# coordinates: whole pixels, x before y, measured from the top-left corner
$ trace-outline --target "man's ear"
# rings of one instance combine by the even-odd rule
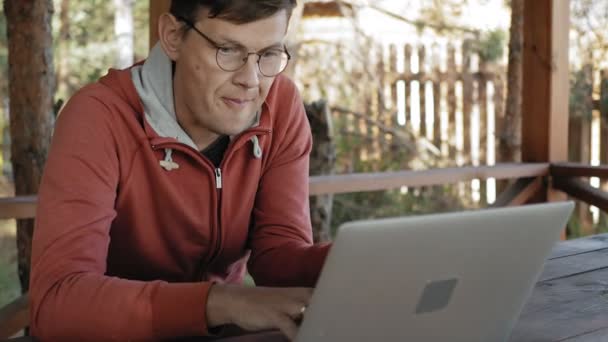
[[[184,38],[184,31],[182,30],[184,23],[180,22],[172,15],[168,13],[165,13],[160,16],[158,23],[159,42],[165,52],[171,60],[176,61],[179,57],[180,47]]]

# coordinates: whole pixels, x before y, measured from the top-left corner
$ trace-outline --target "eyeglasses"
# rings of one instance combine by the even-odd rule
[[[269,77],[273,77],[284,71],[291,57],[285,46],[281,48],[271,48],[258,52],[249,52],[246,48],[242,47],[223,46],[217,43],[195,27],[193,23],[181,16],[176,16],[178,20],[183,22],[211,44],[216,50],[216,62],[220,69],[229,72],[237,71],[245,65],[252,54],[258,56],[257,63],[260,73],[264,76]]]

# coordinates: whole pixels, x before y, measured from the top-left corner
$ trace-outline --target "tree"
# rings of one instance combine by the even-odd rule
[[[37,193],[50,141],[53,119],[54,73],[51,23],[53,4],[51,0],[32,0],[24,1],[4,0],[4,7],[7,23],[9,77],[10,121],[10,129],[12,140],[12,161],[14,173],[16,195],[28,195]],[[18,222],[17,233],[18,267],[22,290],[27,290],[29,283],[29,269],[33,228],[33,220]]]
[[[116,38],[117,58],[115,64],[117,68],[126,68],[132,65],[134,57],[134,33],[133,10],[133,0],[114,0],[115,9],[114,24]]]
[[[57,46],[55,56],[57,58],[56,75],[56,79],[57,93],[61,96],[67,96],[65,95],[72,92],[68,89],[68,83],[69,85],[68,77],[70,73],[70,67],[68,55],[69,55],[69,46],[71,34],[70,19],[69,11],[70,7],[70,0],[61,0],[59,15],[59,29],[58,38],[56,42]]]
[[[521,112],[523,69],[523,12],[524,0],[511,0],[511,23],[509,41],[508,72],[507,73],[507,95],[505,109],[504,113],[499,113],[498,127],[497,131],[498,141],[498,162],[512,162],[520,159],[519,155],[521,140]]]

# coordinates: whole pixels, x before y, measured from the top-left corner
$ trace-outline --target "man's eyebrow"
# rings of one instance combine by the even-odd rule
[[[246,48],[246,46],[240,42],[236,40],[233,39],[220,36],[219,38],[218,36],[218,44],[223,45],[231,44],[241,48]],[[284,44],[280,42],[275,42],[277,43],[272,44],[261,49],[258,51],[262,51],[274,48],[282,48]]]

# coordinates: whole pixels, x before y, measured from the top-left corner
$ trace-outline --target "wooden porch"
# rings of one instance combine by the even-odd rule
[[[479,179],[511,180],[510,184],[498,197],[493,206],[521,205],[529,203],[563,200],[570,196],[608,212],[608,194],[592,187],[582,178],[595,177],[608,179],[608,165],[595,166],[567,163],[568,103],[568,29],[569,11],[568,2],[547,0],[525,1],[524,16],[524,67],[522,115],[522,163],[396,172],[322,176],[310,177],[310,195],[316,195],[393,189],[405,186],[411,188],[455,183]],[[607,277],[608,235],[599,235],[563,242],[556,246],[513,333],[512,341],[594,341],[608,335],[608,303],[606,297],[608,286],[603,279]],[[28,298],[26,294],[0,310],[0,339],[8,338],[29,325]],[[0,198],[0,219],[26,219],[35,217],[36,196]],[[150,14],[151,40],[155,42],[154,29],[158,15],[166,9],[168,2],[151,0]],[[238,341],[266,341],[269,337],[280,340],[277,335],[253,335]],[[237,342],[236,338],[225,341]]]

